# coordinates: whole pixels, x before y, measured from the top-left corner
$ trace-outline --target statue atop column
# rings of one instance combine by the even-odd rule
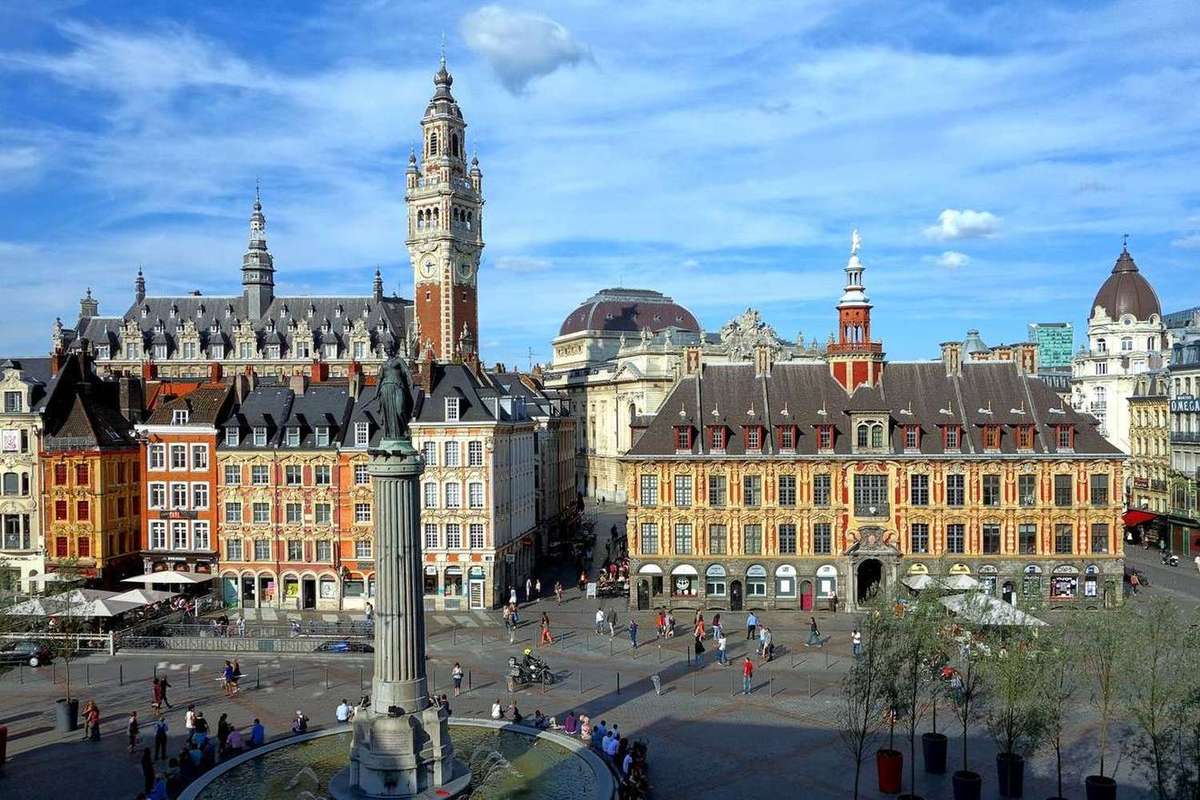
[[[379,369],[377,391],[377,399],[380,410],[380,421],[383,433],[383,443],[397,443],[403,441],[411,441],[410,423],[413,415],[414,405],[411,376],[404,358],[398,355],[388,359]]]

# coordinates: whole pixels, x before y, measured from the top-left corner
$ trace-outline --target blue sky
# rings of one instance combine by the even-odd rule
[[[875,330],[892,358],[933,357],[939,343],[977,326],[988,343],[1022,339],[1027,321],[1082,320],[1120,249],[1121,234],[1168,311],[1200,303],[1200,6],[1193,1],[1124,3],[712,2],[458,4],[380,1],[359,3],[34,3],[0,9],[0,276],[5,298],[0,354],[44,354],[55,316],[70,324],[89,285],[107,314],[129,307],[135,270],[143,264],[151,294],[236,292],[255,179],[260,176],[280,292],[367,293],[378,263],[390,290],[410,297],[412,275],[404,246],[403,169],[431,88],[441,36],[486,182],[485,255],[480,280],[482,350],[487,361],[545,359],[562,318],[598,288],[619,284],[660,289],[692,309],[711,331],[748,306],[758,307],[783,336],[825,337],[832,328],[852,227],[860,228]]]

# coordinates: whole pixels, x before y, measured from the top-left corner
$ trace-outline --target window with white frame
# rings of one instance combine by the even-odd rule
[[[424,548],[430,550],[438,548],[438,531],[436,523],[424,523]]]
[[[458,523],[448,523],[446,526],[446,549],[461,549],[462,545],[461,528]]]
[[[460,464],[459,457],[460,453],[459,448],[459,442],[455,441],[446,441],[444,444],[445,466],[450,467],[458,467]]]
[[[287,502],[285,505],[285,520],[287,524],[300,524],[303,520],[303,507],[302,503],[296,502]]]
[[[468,485],[468,502],[469,508],[476,509],[480,509],[484,507],[484,486],[482,482],[470,482]]]
[[[242,540],[238,539],[227,539],[225,545],[227,561],[241,561],[243,558],[243,547]]]
[[[193,544],[193,548],[197,550],[207,550],[211,549],[210,527],[208,521],[203,521],[199,520],[192,523]]]
[[[460,404],[459,402],[460,398],[456,397],[447,397],[445,400],[445,422],[455,422],[459,421]]]
[[[355,558],[359,560],[370,560],[372,557],[372,541],[360,539],[355,541]]]
[[[318,464],[313,467],[313,474],[314,484],[320,486],[327,486],[331,484],[331,477],[332,473],[331,466],[327,464]]]
[[[170,444],[170,470],[186,470],[188,467],[187,450],[187,446],[183,444]]]
[[[322,563],[330,563],[333,559],[333,542],[328,540],[319,540],[315,542],[315,561]]]
[[[252,523],[258,525],[270,523],[270,502],[257,501],[252,503]]]
[[[187,550],[189,546],[188,541],[188,521],[171,521],[171,548],[175,550]]]
[[[314,523],[320,525],[327,525],[331,523],[332,517],[331,504],[326,502],[318,502],[314,504]]]
[[[270,539],[254,539],[254,560],[259,561],[268,561],[271,557],[271,552]]]
[[[166,548],[167,540],[167,523],[164,521],[151,521],[149,524],[150,548],[153,549],[161,550]]]
[[[469,547],[472,549],[482,549],[484,546],[484,525],[481,523],[471,523],[469,526]]]
[[[437,507],[438,497],[438,485],[434,482],[426,482],[423,486],[423,508],[427,508],[431,509]]]
[[[240,442],[240,429],[236,426],[230,426],[225,429],[225,442],[226,446],[237,446]]]
[[[172,419],[171,424],[176,425],[184,425],[188,424],[189,418],[189,413],[187,409],[174,409],[172,412]]]
[[[303,560],[303,541],[299,539],[287,539],[286,544],[287,561],[292,562],[298,562]]]
[[[199,510],[203,510],[209,508],[209,485],[205,482],[196,482],[191,485],[192,493],[192,501],[191,508]]]
[[[166,445],[162,444],[150,444],[147,450],[147,470],[163,470],[165,467],[166,449]]]
[[[228,464],[224,466],[223,475],[225,485],[232,486],[236,486],[241,485],[242,479],[242,473],[241,466],[236,464]]]
[[[166,484],[161,482],[148,483],[148,507],[151,509],[166,509]]]
[[[253,430],[253,445],[259,447],[265,447],[267,444],[267,428],[264,426],[256,426]]]
[[[302,479],[303,473],[302,466],[297,464],[289,464],[284,466],[284,473],[285,485],[290,486],[298,486],[302,485]]]
[[[188,498],[189,492],[187,483],[175,482],[170,484],[170,507],[173,509],[188,509]]]
[[[483,442],[478,440],[473,440],[468,443],[468,466],[474,467],[483,465]]]
[[[296,426],[289,426],[286,430],[286,445],[289,447],[299,447],[300,443],[300,429]]]
[[[445,507],[449,509],[456,509],[461,508],[461,485],[456,482],[448,482],[445,486]]]
[[[191,447],[192,470],[196,471],[207,470],[209,466],[209,452],[207,444],[193,444]]]
[[[422,444],[422,456],[425,462],[426,466],[436,466],[438,462],[437,455],[437,443],[433,441],[427,441]]]
[[[330,434],[328,426],[320,426],[315,429],[315,442],[318,447],[327,447],[330,443]]]
[[[355,521],[359,523],[371,522],[371,503],[355,503]]]
[[[355,423],[354,430],[354,447],[366,447],[369,443],[370,428],[368,422],[362,421]]]
[[[256,464],[251,466],[251,485],[269,485],[270,471],[268,465]]]
[[[354,466],[354,481],[356,485],[364,485],[370,483],[370,478],[367,464],[360,463]]]
[[[227,501],[225,504],[225,522],[228,524],[239,524],[243,521],[242,504],[240,501]]]

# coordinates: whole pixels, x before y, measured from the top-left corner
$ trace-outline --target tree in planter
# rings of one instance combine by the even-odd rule
[[[1106,777],[1107,758],[1113,718],[1119,704],[1124,652],[1129,646],[1128,635],[1131,606],[1125,603],[1121,608],[1111,611],[1075,611],[1076,633],[1074,644],[1075,657],[1089,691],[1088,695],[1099,722],[1099,777]]]
[[[1032,629],[1023,628],[1008,635],[1003,647],[993,650],[981,663],[989,687],[991,700],[986,719],[987,728],[1000,750],[1008,773],[1002,776],[1011,796],[1014,783],[1023,778],[1023,773],[1017,773],[1017,757],[1023,757],[1041,745],[1048,730],[1048,718],[1041,689],[1036,678],[1046,667],[1047,654],[1039,651],[1037,642],[1031,634]]]
[[[968,638],[960,644],[958,654],[955,661],[957,665],[955,678],[950,690],[956,717],[961,726],[962,734],[962,772],[969,772],[968,743],[968,735],[971,724],[978,717],[985,691],[985,674],[981,667],[984,649],[968,633]]]
[[[932,587],[923,591],[919,601],[908,605],[902,617],[898,621],[893,641],[896,665],[893,694],[895,703],[906,723],[910,749],[910,795],[915,797],[916,753],[917,728],[924,716],[934,703],[940,677],[938,673],[942,662],[939,629],[944,618],[938,590]]]
[[[894,666],[891,643],[895,620],[888,603],[877,595],[868,602],[860,627],[864,642],[863,654],[853,662],[843,681],[842,701],[840,709],[840,740],[854,762],[854,799],[860,798],[861,767],[869,745],[880,729],[885,715],[890,709],[890,685]]]
[[[1057,788],[1056,798],[1063,798],[1062,755],[1062,738],[1065,720],[1070,701],[1079,685],[1077,669],[1072,657],[1072,632],[1069,626],[1059,625],[1046,629],[1039,634],[1045,655],[1040,673],[1028,677],[1037,679],[1037,691],[1041,693],[1044,703],[1046,734],[1045,740],[1052,746],[1055,757]]]
[[[91,619],[81,614],[88,603],[79,592],[82,575],[75,561],[60,562],[57,573],[59,581],[45,584],[50,591],[45,598],[46,605],[52,610],[56,624],[52,632],[63,635],[53,637],[47,636],[44,643],[54,659],[62,660],[65,670],[65,700],[71,704],[71,664],[80,651],[80,635],[90,633]]]

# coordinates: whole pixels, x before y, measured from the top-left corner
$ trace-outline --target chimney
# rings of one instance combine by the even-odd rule
[[[218,362],[214,361],[209,363],[209,382],[215,384],[222,382],[222,365]]]
[[[1037,371],[1037,344],[1032,342],[1024,342],[1016,345],[1018,355],[1017,362],[1019,371],[1024,374],[1036,375]]]
[[[247,364],[244,368],[243,375],[246,385],[246,391],[249,392],[253,391],[256,387],[257,383],[257,376],[252,366]]]
[[[352,363],[348,383],[348,391],[351,398],[357,400],[361,392],[363,380],[361,369],[354,369],[356,362]]]
[[[684,360],[684,367],[683,374],[686,376],[694,375],[700,372],[702,351],[700,346],[696,345],[691,345],[684,348],[683,352]]]
[[[144,394],[141,380],[126,373],[118,379],[118,387],[119,409],[123,417],[131,423],[135,424],[142,421],[144,408]]]
[[[754,353],[756,377],[769,377],[771,373],[772,361],[771,349],[769,345],[763,344],[759,344],[754,347]]]
[[[234,375],[233,381],[236,398],[239,404],[243,402],[250,391],[250,387],[249,380],[246,373]]]
[[[62,367],[64,359],[64,355],[61,346],[55,348],[50,357],[50,373],[52,377],[58,374]]]
[[[319,360],[314,360],[311,369],[311,375],[314,382],[323,382],[328,380],[329,364]]]
[[[295,396],[299,397],[303,396],[307,387],[307,377],[301,373],[290,375],[289,382],[289,388]]]
[[[421,389],[427,394],[432,393],[433,383],[433,373],[434,365],[432,349],[426,348],[423,354],[421,361],[416,365],[415,376],[416,382]]]
[[[506,372],[506,368],[504,363],[500,362],[495,362],[494,370],[497,374],[501,374]]]
[[[962,347],[961,342],[955,341],[949,341],[941,343],[942,360],[947,377],[957,377],[961,376],[961,353]]]
[[[142,380],[149,381],[157,380],[157,363],[147,361],[142,363]]]

